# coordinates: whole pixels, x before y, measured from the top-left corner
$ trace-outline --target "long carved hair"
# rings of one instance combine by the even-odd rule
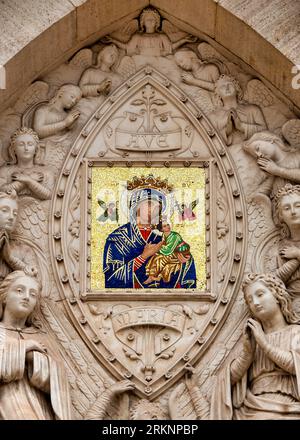
[[[292,309],[292,302],[290,296],[285,287],[284,283],[277,277],[269,273],[267,274],[263,274],[249,273],[246,277],[242,284],[242,288],[244,295],[245,300],[248,306],[247,291],[247,287],[260,280],[270,291],[279,303],[282,313],[287,323],[292,324],[299,324],[300,322],[299,318]]]
[[[79,99],[82,97],[82,93],[81,88],[73,84],[64,84],[57,90],[54,96],[50,100],[48,105],[54,104],[63,93],[71,90],[72,89],[74,90],[77,95],[78,93]]]
[[[243,149],[251,154],[252,154],[252,149],[251,147],[254,142],[261,142],[259,141],[267,142],[273,144],[274,144],[279,147],[282,151],[289,152],[293,149],[287,147],[279,136],[275,134],[268,131],[262,131],[252,135],[248,140],[244,142],[243,147]]]
[[[42,164],[40,158],[40,151],[39,138],[36,132],[30,128],[26,127],[23,127],[15,131],[11,138],[10,144],[8,148],[8,152],[9,164],[13,165],[18,163],[18,160],[15,149],[16,142],[19,137],[24,135],[28,135],[32,137],[35,143],[35,153],[33,159],[33,164],[38,165]]]
[[[284,238],[290,238],[290,231],[288,227],[284,221],[283,220],[281,214],[281,206],[280,206],[282,198],[287,195],[295,194],[299,195],[299,199],[300,197],[300,185],[293,185],[289,183],[288,183],[278,191],[272,200],[272,206],[273,216],[274,222],[276,226],[280,227],[281,231],[281,236]]]
[[[41,327],[41,323],[37,316],[40,308],[40,297],[41,287],[40,283],[37,278],[28,276],[22,271],[15,271],[7,275],[0,285],[0,320],[2,320],[5,307],[5,303],[8,291],[11,285],[19,278],[24,277],[33,278],[36,282],[38,286],[39,294],[37,298],[37,302],[35,307],[32,313],[27,317],[26,324],[28,326],[33,326],[39,329]]]

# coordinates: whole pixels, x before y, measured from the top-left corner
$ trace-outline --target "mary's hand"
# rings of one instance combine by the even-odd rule
[[[141,256],[145,260],[156,254],[160,250],[162,246],[162,242],[160,242],[156,244],[146,244],[142,253]]]

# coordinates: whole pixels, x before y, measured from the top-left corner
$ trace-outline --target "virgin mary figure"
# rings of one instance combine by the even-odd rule
[[[104,250],[103,265],[103,270],[105,277],[105,288],[156,288],[160,289],[164,288],[189,289],[196,288],[196,273],[194,260],[192,256],[186,261],[177,254],[177,260],[174,255],[174,268],[176,266],[167,282],[162,279],[153,281],[151,284],[145,282],[148,278],[146,271],[146,267],[148,262],[151,257],[158,253],[163,245],[161,229],[162,217],[166,210],[167,204],[166,195],[161,191],[153,187],[149,188],[139,188],[133,191],[130,199],[129,208],[129,215],[130,221],[116,229],[107,237]]]

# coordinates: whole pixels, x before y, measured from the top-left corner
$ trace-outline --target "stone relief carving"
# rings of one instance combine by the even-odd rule
[[[220,101],[219,108],[210,113],[209,117],[213,124],[221,134],[228,146],[239,141],[231,139],[237,131],[242,135],[242,139],[249,139],[254,133],[259,132],[267,128],[264,116],[260,108],[254,104],[242,103],[243,92],[239,84],[232,76],[226,75],[221,75],[215,83],[215,96]]]
[[[249,274],[243,285],[245,299],[253,318],[249,318],[246,322],[243,337],[243,347],[238,356],[219,374],[212,397],[210,417],[214,419],[294,419],[299,417],[299,397],[297,391],[299,354],[299,321],[292,311],[289,295],[280,279],[268,274]]]
[[[3,365],[13,369],[3,349],[11,351],[22,392],[17,396],[16,380],[3,380],[3,418],[11,418],[14,403],[33,398],[35,411],[18,413],[18,418],[140,419],[275,418],[298,418],[298,395],[293,391],[297,385],[299,293],[299,171],[300,125],[293,112],[261,81],[224,56],[207,42],[180,30],[153,8],[145,8],[138,17],[89,48],[80,49],[71,59],[28,87],[12,108],[0,116],[0,139],[3,163],[0,169],[1,277],[4,304],[0,323]],[[163,292],[154,291],[161,280],[165,282],[194,255],[187,250],[191,242],[163,221],[157,243],[145,245],[138,265],[147,267],[142,289],[123,285],[118,293],[108,283],[103,290],[93,290],[91,281],[92,211],[93,168],[100,167],[133,169],[139,177],[139,167],[149,168],[148,178],[156,170],[190,169],[200,167],[205,169],[205,251],[206,289],[200,290],[194,285],[182,291],[167,287]],[[21,270],[22,289],[32,290],[38,298],[41,291],[36,279],[28,276],[38,274],[44,290],[40,316],[52,339],[28,321],[27,310],[20,326],[12,320],[14,309],[7,313],[8,297],[12,296],[16,270]],[[45,377],[39,379],[38,367],[59,368],[51,359],[52,345],[60,346],[65,370],[60,369],[57,378],[62,390],[53,398]],[[181,253],[168,274],[159,249],[172,245],[168,235],[173,239],[181,238]],[[241,295],[241,284],[245,274],[253,270],[267,275],[249,275],[243,286],[246,302],[254,318],[250,318]],[[110,231],[109,239],[118,250],[122,245]],[[188,219],[179,211],[182,222],[197,219],[192,209]],[[44,393],[50,393],[52,405],[43,406]],[[112,264],[115,280],[120,281],[115,259]],[[118,206],[119,214],[108,220],[117,222],[123,206]],[[133,228],[136,219],[132,217],[128,227]],[[54,406],[60,400],[60,413]],[[231,401],[229,410],[223,403]],[[221,395],[221,406],[215,402]]]

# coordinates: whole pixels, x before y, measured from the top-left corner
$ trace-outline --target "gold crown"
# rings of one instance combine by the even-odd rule
[[[127,189],[128,191],[132,191],[138,189],[147,188],[156,189],[162,191],[166,193],[169,193],[173,191],[173,186],[168,184],[168,183],[167,179],[162,180],[160,177],[156,177],[151,174],[147,175],[149,176],[143,176],[143,175],[140,177],[134,176],[132,180],[127,182]]]

